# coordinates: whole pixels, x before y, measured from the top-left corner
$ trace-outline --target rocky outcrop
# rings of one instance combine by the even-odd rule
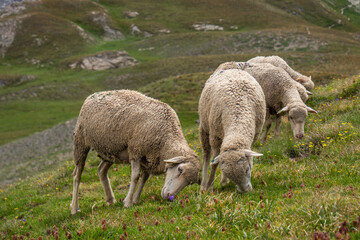
[[[92,20],[96,23],[101,25],[104,31],[104,40],[120,40],[125,39],[125,38],[124,34],[120,31],[112,28],[109,26],[109,21],[108,16],[104,13],[98,11],[94,11],[90,13],[92,14]]]
[[[134,18],[138,16],[140,14],[138,12],[134,11],[127,11],[123,12],[123,13],[126,18]]]
[[[86,57],[80,60],[69,65],[70,69],[81,68],[87,70],[93,70],[97,71],[101,70],[105,70],[113,68],[122,68],[130,66],[137,64],[137,60],[132,57],[125,51],[110,51],[106,52],[102,52],[89,56]]]
[[[222,26],[210,24],[202,23],[199,24],[193,24],[192,26],[195,30],[200,31],[210,31],[219,30],[221,31],[225,29]]]
[[[3,58],[4,57],[7,50],[10,47],[14,40],[16,34],[16,30],[18,26],[19,23],[21,23],[23,16],[22,18],[18,17],[16,18],[12,18],[4,21],[0,21],[0,54]]]
[[[10,5],[11,5],[23,2],[31,2],[29,1],[34,2],[39,0],[1,0],[0,3],[0,9],[3,9]]]

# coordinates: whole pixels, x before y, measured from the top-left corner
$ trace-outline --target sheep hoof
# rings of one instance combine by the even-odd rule
[[[126,198],[123,202],[125,208],[131,207],[132,206],[132,202],[131,201],[127,201]]]
[[[116,201],[115,199],[111,199],[107,201],[107,203],[109,206],[117,202]]]

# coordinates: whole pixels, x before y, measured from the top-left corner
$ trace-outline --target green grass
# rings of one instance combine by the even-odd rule
[[[360,92],[351,90],[360,83],[360,76],[331,80],[326,84],[317,87],[307,104],[320,112],[308,116],[305,128],[306,135],[303,140],[297,141],[293,138],[289,123],[284,119],[280,137],[274,140],[272,131],[266,145],[255,144],[254,150],[265,155],[255,160],[252,175],[253,192],[245,194],[237,193],[235,184],[230,183],[224,187],[220,186],[220,171],[216,175],[214,191],[201,193],[198,185],[187,186],[179,195],[174,202],[161,201],[160,193],[164,180],[163,176],[151,177],[144,189],[140,204],[124,210],[121,200],[126,196],[130,179],[130,165],[115,165],[110,172],[110,179],[118,202],[112,206],[107,206],[102,188],[96,173],[99,161],[92,152],[86,163],[80,188],[80,202],[81,212],[74,216],[70,215],[72,184],[71,174],[74,166],[70,159],[66,162],[61,162],[57,168],[26,179],[22,179],[12,185],[0,190],[0,236],[7,238],[28,234],[35,239],[41,236],[51,239],[57,234],[63,239],[69,231],[73,239],[97,239],[126,237],[136,239],[140,238],[159,239],[169,238],[234,239],[310,239],[315,232],[326,232],[332,239],[346,220],[350,238],[359,239],[359,221],[360,155],[359,139],[360,119]],[[201,150],[197,124],[192,122],[196,114],[180,114],[185,136],[193,149],[201,156]],[[186,88],[182,89],[181,84],[173,94],[184,94]],[[183,76],[186,82],[186,77],[196,80],[201,74]],[[166,81],[176,83],[177,78],[171,78]],[[168,88],[167,82],[156,85]]]
[[[30,100],[23,102],[18,102],[4,103],[0,105],[0,144],[6,143],[12,140],[27,136],[35,132],[41,131],[51,127],[61,122],[64,122],[76,116],[77,116],[83,101],[46,101]]]

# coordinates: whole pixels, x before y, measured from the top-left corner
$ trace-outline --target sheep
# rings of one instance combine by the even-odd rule
[[[302,97],[299,92],[299,84],[291,79],[290,75],[283,69],[268,63],[250,63],[252,64],[241,62],[228,62],[220,65],[215,72],[224,69],[229,69],[234,68],[239,69],[243,69],[256,79],[256,81],[260,84],[265,95],[266,103],[266,118],[264,126],[264,132],[261,138],[261,142],[265,143],[268,131],[271,126],[271,115],[276,115],[276,122],[275,137],[279,136],[280,132],[281,114],[287,112],[289,121],[295,138],[300,139],[304,136],[304,125],[308,112],[315,113],[318,112],[304,104],[303,99],[305,96]]]
[[[295,138],[300,139],[304,136],[304,128],[305,122],[308,112],[313,113],[317,113],[317,111],[305,105],[299,93],[298,84],[292,80],[289,74],[281,68],[273,66],[272,64],[264,64],[266,63],[258,64],[255,63],[245,69],[245,70],[257,80],[263,89],[265,95],[267,107],[266,119],[264,127],[264,132],[261,139],[262,144],[266,141],[267,133],[271,126],[271,120],[270,115],[276,115],[276,122],[275,137],[279,136],[280,130],[281,114],[286,112]]]
[[[108,170],[115,163],[122,163],[131,164],[131,181],[128,193],[123,202],[125,208],[139,202],[140,195],[145,183],[150,175],[157,175],[166,172],[165,183],[161,193],[162,198],[170,200],[188,184],[199,183],[201,166],[200,159],[189,146],[183,135],[179,120],[174,110],[166,104],[135,91],[127,90],[95,92],[86,99],[80,111],[74,133],[74,144],[73,149],[75,168],[73,175],[73,196],[70,213],[75,214],[78,210],[78,194],[80,181],[86,158],[90,149],[94,149],[102,160],[98,168],[98,174],[106,195],[106,200],[109,205],[115,203],[115,199],[108,176]],[[141,171],[142,175],[138,188],[134,193]]]
[[[285,60],[278,56],[265,56],[267,57],[262,56],[258,56],[256,57],[251,59],[246,62],[251,63],[269,63],[277,67],[279,67],[283,69],[296,81],[302,84],[306,89],[310,91],[310,90],[314,89],[314,84],[310,77],[305,76],[294,70],[287,64]]]
[[[202,191],[210,189],[213,185],[216,169],[219,163],[223,174],[222,185],[227,182],[227,178],[236,184],[239,192],[246,192],[252,190],[251,179],[251,171],[254,156],[262,156],[262,154],[250,150],[253,144],[260,134],[265,120],[266,108],[265,97],[261,87],[254,78],[247,73],[243,71],[235,69],[220,71],[212,75],[207,81],[203,89],[200,97],[198,110],[200,118],[200,124],[199,128],[201,141],[203,152],[203,169],[201,187]],[[214,158],[211,164],[211,172],[208,180],[208,170],[211,154]]]
[[[238,69],[243,70],[248,67],[251,67],[251,64],[248,62],[237,62],[233,61],[231,62],[227,62],[220,64],[216,70],[215,69],[214,74],[218,72],[218,71],[230,69]],[[300,96],[304,103],[309,99],[309,95],[312,95],[312,93],[306,89],[303,85],[298,82],[295,82],[295,86],[296,86],[300,95]],[[264,63],[265,65],[266,67],[268,63]],[[263,64],[261,63],[256,63],[259,64]]]
[[[220,65],[219,66],[215,71],[215,73],[222,70],[231,69],[237,69],[244,70],[248,67],[250,67],[255,64],[252,64],[251,64],[247,62],[237,62],[231,61],[233,62],[226,62]],[[313,94],[307,90],[306,89],[303,85],[296,81],[293,81],[293,83],[296,87],[300,96],[300,97],[304,103],[309,99],[309,95]],[[277,137],[280,135],[280,131],[281,115],[276,115],[275,122],[275,137]],[[270,128],[273,121],[272,120],[267,118],[268,120],[265,125],[269,128]],[[273,67],[268,63],[255,63],[259,66],[263,64],[265,68],[266,67]],[[265,143],[266,139],[266,135],[261,136],[261,143]],[[265,133],[267,134],[268,129]]]

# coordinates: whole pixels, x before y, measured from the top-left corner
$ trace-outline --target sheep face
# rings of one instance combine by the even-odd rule
[[[302,139],[304,135],[304,127],[306,118],[308,114],[306,108],[300,107],[296,107],[291,109],[290,109],[288,113],[288,118],[289,122],[290,122],[294,137],[298,139]]]
[[[218,157],[214,159],[214,163],[220,163],[220,167],[225,177],[226,177],[236,184],[238,191],[242,193],[247,192],[252,190],[251,179],[251,169],[253,165],[253,156],[260,156],[262,155],[246,149],[232,150],[225,151],[218,156]]]
[[[284,112],[288,112],[288,119],[291,125],[292,130],[295,138],[299,139],[303,138],[304,134],[304,127],[306,118],[308,114],[308,112],[313,113],[318,113],[315,110],[305,105],[304,106],[300,105],[300,106],[295,104],[294,106],[288,105],[286,106],[276,114],[280,114]]]
[[[200,164],[197,166],[191,162],[187,161],[186,157],[179,157],[165,161],[167,165],[166,166],[166,172],[165,183],[162,189],[161,195],[163,199],[168,199],[172,200],[172,198],[176,196],[183,188],[190,184],[196,183],[200,183]]]

